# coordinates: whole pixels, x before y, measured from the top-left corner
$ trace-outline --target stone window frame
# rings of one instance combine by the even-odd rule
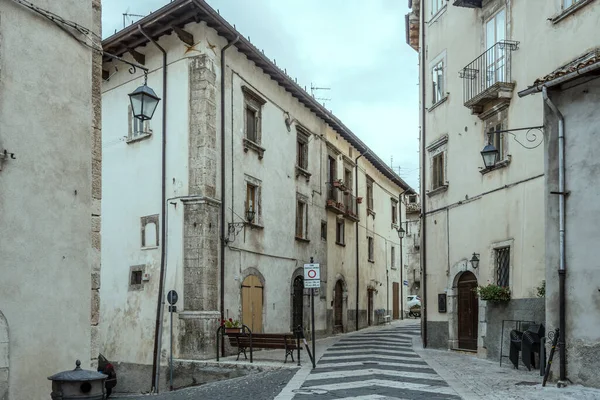
[[[510,163],[512,157],[508,151],[509,149],[509,143],[508,139],[509,135],[506,133],[501,133],[498,139],[495,134],[491,139],[493,144],[499,151],[498,160],[493,167],[488,168],[482,167],[479,173],[484,174],[502,168],[507,167]],[[488,116],[483,122],[483,137],[484,141],[482,147],[488,144],[490,139],[490,131],[495,130],[500,124],[500,130],[504,130],[508,129],[508,114],[506,108],[504,108]]]
[[[152,214],[154,215],[143,216],[140,218],[141,226],[141,249],[154,249],[158,248],[160,244],[159,227],[159,214]],[[145,242],[146,242],[146,227],[153,222],[155,225],[156,244],[147,246]]]
[[[560,11],[552,17],[548,18],[555,24],[561,21],[571,15],[575,13],[595,0],[573,0],[572,4],[566,7],[565,6],[565,0],[560,0]]]
[[[134,117],[131,105],[128,105],[128,135],[125,143],[131,143],[140,141],[151,137],[153,132],[150,126],[150,120],[142,121]],[[141,131],[137,130],[141,126]]]
[[[309,153],[308,149],[311,136],[311,132],[305,128],[299,125],[296,125],[296,132],[297,136],[296,143],[296,178],[301,175],[305,177],[308,183],[312,174],[308,171],[309,165]],[[301,145],[303,149],[301,155],[300,151]]]
[[[144,278],[146,267],[146,265],[136,265],[130,266],[129,270],[128,281],[128,291],[136,291],[143,290],[144,286]],[[140,273],[141,278],[140,279],[140,283],[132,283],[133,273]]]
[[[248,185],[255,186],[254,203],[257,207],[255,211],[255,215],[254,219],[250,225],[254,227],[263,228],[263,218],[262,195],[262,181],[249,175],[245,174],[244,177],[244,218],[247,210],[248,210],[247,198],[247,191]]]
[[[430,181],[430,188],[427,192],[427,196],[433,196],[446,191],[449,183],[447,179],[448,151],[448,135],[446,134],[435,140],[430,145],[426,147],[429,159]],[[443,166],[442,170],[443,174],[443,184],[439,186],[434,186],[434,159],[438,154],[442,154],[443,160]]]
[[[295,238],[300,241],[309,242],[308,233],[308,222],[309,204],[308,197],[302,194],[298,193],[296,195],[296,213],[295,234]],[[300,222],[302,226],[301,236],[298,236],[298,223]],[[302,217],[302,221],[299,221],[299,215],[300,207],[302,207],[303,214]]]
[[[243,118],[244,130],[244,136],[243,140],[244,148],[244,152],[251,150],[255,151],[261,160],[264,156],[265,148],[261,146],[262,142],[262,117],[263,107],[266,103],[266,100],[246,85],[242,85],[242,89],[244,100],[244,104],[243,108],[244,112]],[[247,108],[256,113],[255,128],[256,140],[252,140],[247,137],[248,132],[246,112]]]

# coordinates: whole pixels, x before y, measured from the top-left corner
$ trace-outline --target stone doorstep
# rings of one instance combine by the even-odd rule
[[[299,368],[297,365],[297,361],[292,362],[289,358],[287,364],[282,361],[278,362],[273,360],[267,360],[263,359],[257,360],[255,356],[252,364],[249,360],[241,359],[236,362],[236,356],[226,356],[218,362],[214,359],[208,360],[196,360],[174,359],[174,365],[178,365],[182,366],[187,365],[194,365],[202,368],[207,367],[211,368],[240,369],[253,370],[256,372],[273,371],[286,368],[290,369]],[[302,363],[305,363],[304,359],[302,359]]]

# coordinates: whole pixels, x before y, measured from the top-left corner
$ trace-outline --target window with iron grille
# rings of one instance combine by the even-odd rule
[[[503,287],[508,287],[509,285],[510,254],[510,247],[505,247],[501,248],[495,249],[496,268],[496,275],[497,285]]]
[[[373,237],[368,237],[368,259],[370,262],[374,262],[374,241]]]

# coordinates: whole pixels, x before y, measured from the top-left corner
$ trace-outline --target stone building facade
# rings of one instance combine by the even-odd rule
[[[409,194],[405,196],[406,217],[405,226],[406,235],[404,241],[404,250],[405,280],[408,281],[407,290],[407,295],[417,295],[421,296],[421,277],[420,254],[420,244],[421,240],[420,233],[420,199],[418,194]]]
[[[160,365],[167,365],[168,313],[161,311],[159,333],[156,337],[157,299],[173,288],[180,294],[174,329],[174,357],[178,360],[199,360],[215,357],[215,334],[222,316],[241,321],[256,332],[289,332],[298,324],[310,333],[308,291],[303,288],[303,265],[312,261],[321,265],[321,286],[315,298],[316,330],[318,335],[358,329],[378,322],[376,309],[399,316],[400,255],[399,222],[406,217],[400,197],[411,188],[336,118],[203,1],[176,0],[130,27],[102,41],[105,50],[149,67],[148,83],[164,100],[162,54],[142,33],[156,40],[166,53],[167,116],[159,107],[151,121],[141,124],[132,120],[126,95],[142,83],[142,73],[129,74],[119,63],[105,58],[103,96],[105,132],[111,132],[104,141],[103,244],[102,348],[107,357],[118,362],[130,385],[125,390],[147,389],[152,386],[155,336],[161,348]],[[161,233],[161,142],[164,134],[167,141],[165,157],[165,237]],[[160,294],[161,270],[164,272],[164,292]],[[162,270],[161,246],[167,251]]]
[[[509,330],[516,328],[513,322],[506,323],[502,333],[502,320],[545,323],[544,301],[536,295],[545,278],[545,257],[544,168],[542,138],[543,111],[541,102],[516,96],[517,92],[545,73],[547,66],[574,57],[574,52],[594,45],[593,31],[598,21],[597,3],[590,1],[536,0],[531,1],[473,0],[412,0],[412,12],[406,17],[407,43],[419,52],[421,66],[421,199],[423,284],[425,308],[423,332],[426,345],[431,347],[468,349],[488,358],[499,359],[501,339],[507,349]],[[510,287],[511,301],[500,306],[489,304],[473,295],[472,288],[489,284]],[[498,159],[489,167],[484,165],[481,150],[490,143],[499,153]],[[474,255],[480,260],[477,269],[471,261]]]
[[[33,0],[29,2],[2,1],[0,5],[0,134],[0,297],[0,400],[48,399],[52,388],[47,377],[61,371],[74,368],[76,359],[81,360],[83,369],[95,368],[98,356],[97,337],[99,323],[101,171],[102,156],[101,113],[101,56],[77,40],[100,50],[101,0],[65,0],[49,2]],[[50,20],[48,11],[54,14],[54,22]],[[71,28],[73,21],[81,31]]]

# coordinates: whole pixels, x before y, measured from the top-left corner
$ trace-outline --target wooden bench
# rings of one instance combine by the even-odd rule
[[[246,351],[248,349],[255,349],[259,348],[264,349],[284,349],[286,353],[284,363],[288,362],[286,357],[291,356],[292,361],[294,361],[293,351],[298,349],[295,336],[291,333],[252,333],[251,335],[247,333],[236,333],[232,334],[227,334],[231,346],[236,347],[238,352],[236,361],[239,360],[239,357],[242,352],[247,360]]]

